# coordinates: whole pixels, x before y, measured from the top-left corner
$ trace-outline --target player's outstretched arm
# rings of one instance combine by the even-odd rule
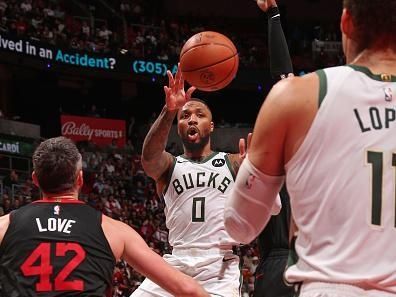
[[[191,95],[195,89],[194,87],[190,87],[186,93],[184,89],[184,81],[179,66],[179,68],[174,78],[170,71],[167,72],[169,81],[169,85],[164,87],[166,103],[156,121],[154,122],[144,140],[142,152],[142,165],[147,175],[158,181],[167,171],[170,167],[173,161],[173,156],[165,151],[166,146],[170,130],[175,117],[178,111],[191,97]]]
[[[279,81],[272,89],[262,106],[255,124],[247,156],[243,161],[238,173],[235,183],[225,207],[225,227],[230,236],[239,242],[248,243],[255,239],[265,226],[272,214],[272,209],[284,180],[283,155],[283,146],[285,134],[285,128],[288,124],[287,116],[284,112],[288,110],[288,105],[282,96],[290,93],[285,91],[286,81]]]
[[[184,274],[170,265],[159,255],[149,248],[141,236],[129,226],[119,221],[114,220],[104,215],[102,225],[106,236],[117,260],[120,258],[125,259],[129,265],[130,265],[140,273],[148,278],[175,296],[184,297],[209,297],[209,294],[205,292],[203,288],[192,278]]]
[[[270,72],[272,77],[277,80],[285,78],[293,75],[293,70],[292,63],[287,43],[282,26],[280,16],[280,12],[277,5],[276,0],[257,0],[257,4],[260,8],[262,10],[267,13],[268,21],[268,46],[269,52]]]
[[[229,234],[236,240],[243,243],[249,243],[262,231],[272,214],[272,210],[277,196],[284,181],[285,170],[284,166],[291,158],[301,144],[316,114],[318,106],[317,94],[319,93],[319,81],[317,75],[313,73],[300,78],[296,77],[279,81],[272,89],[263,104],[255,123],[251,142],[247,156],[242,163],[229,199],[227,199],[225,209],[225,227]]]

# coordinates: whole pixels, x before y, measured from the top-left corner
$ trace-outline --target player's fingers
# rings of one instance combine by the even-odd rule
[[[268,5],[267,0],[257,0],[256,2],[260,8],[264,11],[267,11],[268,7]]]
[[[169,93],[170,88],[166,86],[164,86],[164,91],[167,98]]]
[[[178,86],[179,88],[180,86],[180,81],[182,78],[180,66],[180,63],[178,63],[178,67],[175,77],[175,82]]]
[[[168,70],[167,73],[169,84],[169,86],[171,89],[174,85],[174,79],[172,74],[171,71]]]
[[[173,110],[175,108],[175,104],[176,103],[172,102],[171,97],[171,89],[169,87],[165,86],[164,87],[164,91],[166,95],[165,100],[166,105],[169,110]]]
[[[247,150],[249,150],[251,144],[252,134],[253,133],[248,133],[247,140]]]
[[[184,79],[181,73],[178,81],[178,86],[177,86],[179,90],[183,90],[182,89],[184,90]]]
[[[164,89],[166,101],[166,102],[168,106],[168,103],[170,95],[171,89],[169,87],[165,86],[164,85]]]
[[[193,86],[189,88],[186,93],[186,99],[187,101],[191,99],[192,94],[196,89],[197,88]]]
[[[241,156],[244,156],[246,152],[245,140],[244,138],[240,138],[239,143],[239,152]]]

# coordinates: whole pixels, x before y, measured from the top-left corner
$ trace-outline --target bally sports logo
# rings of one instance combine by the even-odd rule
[[[114,139],[119,147],[125,146],[125,121],[121,120],[105,119],[85,117],[69,116],[65,116],[61,115],[61,130],[62,135],[70,138],[76,141],[90,141],[100,145],[111,144]]]
[[[121,138],[123,135],[122,131],[113,130],[95,129],[91,129],[89,125],[83,124],[82,123],[79,127],[75,122],[67,122],[62,125],[62,135],[67,136],[72,135],[76,135],[88,137],[88,140],[91,140],[93,135],[96,137],[112,138],[113,139]]]

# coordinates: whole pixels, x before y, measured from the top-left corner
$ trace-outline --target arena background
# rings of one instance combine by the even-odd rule
[[[164,104],[163,85],[167,83],[166,70],[174,71],[181,45],[194,33],[206,30],[218,31],[230,37],[238,49],[241,61],[237,76],[226,89],[210,93],[197,91],[194,96],[204,99],[212,109],[216,128],[213,140],[214,148],[229,151],[236,151],[239,137],[244,136],[250,131],[262,102],[275,81],[269,76],[267,41],[267,18],[252,0],[203,0],[199,1],[167,0],[6,0],[0,1],[0,215],[38,198],[39,194],[30,181],[32,150],[41,139],[60,135],[67,130],[61,123],[69,122],[77,115],[81,125],[95,125],[108,133],[117,122],[121,128],[101,140],[89,138],[82,135],[67,135],[78,141],[84,157],[87,184],[82,194],[82,198],[111,216],[131,224],[158,253],[169,252],[164,223],[163,206],[153,190],[154,184],[141,169],[139,155],[144,136]],[[341,12],[341,1],[315,0],[279,0],[283,27],[289,46],[296,75],[302,75],[320,67],[334,66],[344,63],[337,20]],[[113,296],[128,296],[143,278],[121,261],[114,276],[115,286]],[[254,243],[243,249],[245,262],[243,290],[247,297],[252,291],[252,273],[256,265],[257,251]],[[173,129],[167,148],[176,154],[181,148]]]

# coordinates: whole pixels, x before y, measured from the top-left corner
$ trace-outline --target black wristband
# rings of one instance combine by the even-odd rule
[[[274,17],[275,15],[280,14],[279,8],[277,6],[274,6],[270,7],[267,11],[267,17],[270,18]]]

